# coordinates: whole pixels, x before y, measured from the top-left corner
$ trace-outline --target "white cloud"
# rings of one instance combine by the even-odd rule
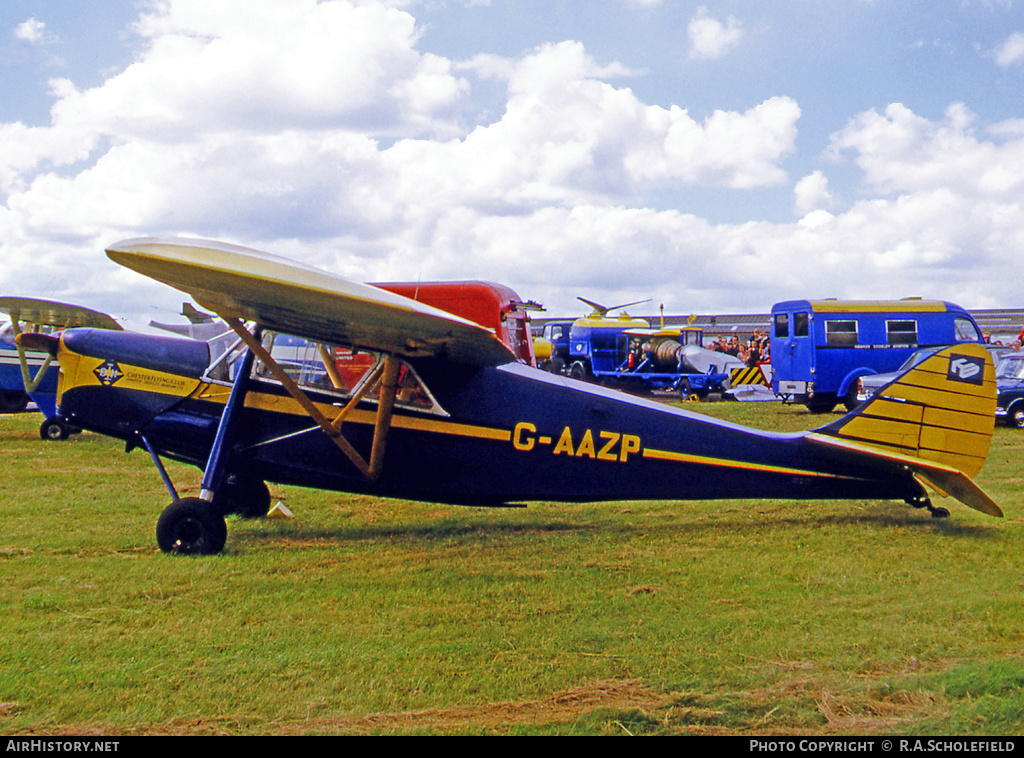
[[[1002,67],[1006,67],[1024,62],[1024,33],[1018,31],[1011,33],[995,52],[995,59],[998,65]]]
[[[34,18],[30,18],[15,27],[14,38],[34,44],[43,42],[45,37],[45,23]]]
[[[0,123],[0,287],[123,312],[162,302],[177,306],[181,297],[119,269],[102,256],[102,246],[127,236],[181,234],[219,238],[300,259],[354,279],[481,278],[506,282],[556,313],[575,313],[577,294],[616,302],[652,297],[671,311],[766,311],[775,300],[798,296],[897,297],[915,294],[961,300],[972,307],[1001,304],[999,286],[1019,274],[1024,253],[1024,132],[1017,118],[983,129],[968,108],[954,104],[940,120],[929,120],[900,105],[859,114],[832,137],[832,152],[849,157],[864,174],[856,204],[840,209],[823,170],[806,173],[792,188],[797,222],[714,224],[686,212],[643,207],[656,190],[711,186],[728,203],[749,188],[789,190],[785,163],[796,147],[801,108],[785,95],[696,118],[681,104],[648,104],[624,84],[639,74],[614,61],[596,61],[578,41],[551,42],[513,58],[481,54],[459,63],[421,51],[417,21],[395,3],[295,0],[169,0],[139,22],[145,44],[133,64],[90,89],[59,78],[50,83],[54,105],[49,126]],[[491,91],[506,87],[499,115],[473,122],[473,89],[485,78]]]
[[[688,35],[690,42],[690,59],[713,59],[720,58],[738,45],[743,35],[743,31],[739,22],[734,16],[729,16],[724,24],[710,15],[707,7],[701,6],[688,24]]]
[[[813,173],[803,178],[794,187],[794,209],[797,216],[801,218],[814,211],[825,210],[834,206],[836,202],[828,188],[828,180],[821,171],[814,171]]]
[[[926,191],[935,187],[944,187],[964,196],[1013,199],[1024,187],[1024,139],[1011,139],[1000,144],[979,139],[974,131],[975,115],[962,104],[953,104],[947,109],[944,121],[936,123],[918,116],[901,104],[891,104],[882,115],[875,111],[860,114],[832,138],[832,149],[839,151],[855,150],[857,164],[865,173],[866,182],[879,191],[889,193]]]

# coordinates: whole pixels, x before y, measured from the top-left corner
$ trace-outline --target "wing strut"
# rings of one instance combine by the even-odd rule
[[[20,311],[11,311],[10,316],[25,390],[29,394],[34,393],[54,358],[53,354],[48,355],[33,377],[31,374],[25,349],[17,338],[22,334],[20,323]]]
[[[340,412],[333,421],[323,414],[294,380],[273,358],[256,337],[236,318],[223,318],[228,325],[256,357],[260,359],[274,377],[339,448],[369,481],[376,481],[381,474],[388,433],[391,423],[400,365],[399,359],[392,354],[387,354],[382,365],[378,366],[359,391]],[[350,411],[379,383],[381,387],[369,465],[341,433],[341,424]]]

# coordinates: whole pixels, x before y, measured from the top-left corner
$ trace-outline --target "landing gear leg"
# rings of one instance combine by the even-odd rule
[[[200,497],[178,498],[163,471],[162,475],[175,500],[162,513],[157,523],[157,542],[163,552],[175,554],[212,554],[221,552],[225,546],[227,531],[223,513],[219,505],[218,493],[223,489],[226,495],[229,475],[228,465],[233,445],[238,415],[243,407],[255,354],[249,349],[240,365],[226,406],[223,412],[204,472]]]

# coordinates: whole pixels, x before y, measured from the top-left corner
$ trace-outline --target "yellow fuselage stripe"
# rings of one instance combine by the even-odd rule
[[[790,475],[839,479],[847,479],[852,478],[829,473],[760,464],[667,451],[649,448],[645,448],[642,452],[643,457],[658,460],[666,460],[676,462],[764,472]]]

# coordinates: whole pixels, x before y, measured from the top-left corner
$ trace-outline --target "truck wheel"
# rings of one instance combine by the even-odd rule
[[[580,361],[577,361],[572,364],[570,371],[570,376],[575,379],[582,381],[591,381],[592,377],[588,368],[585,364]]]
[[[852,411],[859,407],[860,403],[857,398],[857,389],[856,382],[842,399],[843,404],[847,411]]]
[[[819,414],[831,412],[835,407],[837,400],[835,396],[830,394],[824,394],[822,395],[816,395],[806,401],[806,406],[811,413]]]

